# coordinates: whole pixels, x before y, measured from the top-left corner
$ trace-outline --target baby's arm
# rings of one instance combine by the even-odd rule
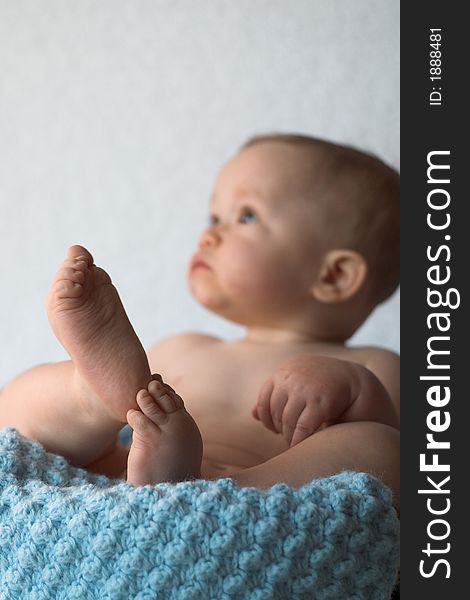
[[[400,357],[393,352],[381,348],[371,347],[360,350],[363,355],[363,361],[359,361],[377,376],[389,393],[398,416],[400,416]]]
[[[368,369],[359,364],[334,358],[321,356],[304,355],[293,358],[282,364],[262,387],[257,403],[253,410],[253,416],[261,421],[267,428],[283,435],[291,447],[315,433],[321,426],[347,422],[368,421],[378,422],[398,428],[398,418],[389,394],[377,377]]]

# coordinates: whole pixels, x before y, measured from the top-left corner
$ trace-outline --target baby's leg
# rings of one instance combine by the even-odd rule
[[[190,415],[186,411],[182,400],[171,387],[155,380],[150,382],[147,389],[140,390],[137,396],[137,403],[140,410],[131,409],[128,413],[128,421],[133,429],[133,436],[127,463],[127,481],[137,486],[165,482],[174,482],[201,477],[202,441],[198,427]]]
[[[47,449],[64,455],[75,464],[83,466],[103,456],[114,447],[118,431],[126,421],[127,410],[138,407],[135,400],[138,389],[148,386],[151,376],[146,354],[131,325],[109,276],[93,264],[93,258],[81,245],[69,248],[68,258],[61,266],[51,286],[48,301],[48,316],[54,332],[73,360],[53,365],[44,365],[31,370],[15,379],[0,393],[0,426],[14,426],[26,435],[43,443]]]
[[[399,456],[400,435],[396,429],[382,424],[370,422],[354,422],[333,425],[318,432],[279,455],[259,465],[229,475],[242,486],[250,486],[265,489],[281,481],[296,488],[308,483],[314,479],[328,476],[344,470],[367,472],[379,478],[392,489],[394,496],[394,504],[398,509],[400,497]]]
[[[91,392],[77,374],[74,364],[70,360],[58,363],[39,365],[21,374],[7,384],[0,394],[0,427],[13,426],[23,435],[41,442],[48,451],[61,454],[77,466],[85,466],[91,461],[107,453],[115,443],[117,433],[122,423],[109,423],[103,428],[103,419],[94,419],[94,411],[88,410]]]

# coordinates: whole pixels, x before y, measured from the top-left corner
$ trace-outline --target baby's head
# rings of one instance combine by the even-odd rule
[[[189,272],[189,282],[194,295],[206,307],[229,319],[247,326],[296,330],[326,341],[342,341],[350,337],[377,304],[387,298],[398,285],[399,269],[399,175],[376,158],[351,148],[304,136],[277,134],[252,138],[222,169],[215,183],[211,207],[211,224],[201,237],[198,252]]]

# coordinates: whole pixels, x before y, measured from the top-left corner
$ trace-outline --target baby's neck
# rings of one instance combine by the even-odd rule
[[[283,329],[256,327],[251,327],[246,329],[245,336],[242,341],[257,343],[282,344],[299,344],[344,343],[342,340],[334,340],[326,339],[322,336],[318,336],[312,333],[304,331],[300,331],[289,329]]]

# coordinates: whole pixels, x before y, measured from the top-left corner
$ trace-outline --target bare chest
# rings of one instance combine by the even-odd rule
[[[201,432],[204,444],[204,457],[209,461],[242,468],[250,467],[265,461],[285,451],[288,447],[282,435],[273,433],[252,416],[252,409],[256,403],[260,389],[281,363],[296,354],[306,353],[303,349],[284,347],[274,349],[270,346],[248,347],[234,343],[216,345],[194,351],[179,357],[163,375],[165,381],[171,385],[184,400],[186,408],[194,418]]]
[[[237,418],[250,411],[257,398],[260,387],[272,373],[276,366],[276,361],[264,356],[250,357],[234,353],[216,352],[202,352],[191,356],[181,362],[169,376],[178,390],[185,395],[189,408],[196,412],[211,412]]]

